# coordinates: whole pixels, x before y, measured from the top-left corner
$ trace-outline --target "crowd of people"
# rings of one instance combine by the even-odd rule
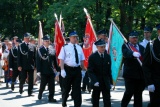
[[[62,106],[65,107],[67,106],[67,99],[71,90],[72,90],[71,95],[74,102],[74,107],[81,107],[82,101],[81,91],[87,91],[92,92],[92,101],[93,107],[99,107],[100,92],[102,92],[104,107],[111,107],[111,99],[110,90],[113,84],[112,80],[111,65],[112,62],[109,54],[107,54],[108,46],[108,39],[107,34],[105,30],[97,31],[98,40],[93,44],[93,53],[89,56],[87,69],[84,66],[84,62],[85,58],[82,47],[90,47],[87,43],[88,37],[86,34],[84,37],[84,42],[80,46],[78,43],[78,34],[74,31],[69,33],[69,38],[66,38],[66,43],[61,49],[60,54],[56,58],[56,51],[53,44],[50,41],[49,35],[45,35],[42,39],[43,39],[43,43],[39,48],[37,45],[36,40],[30,37],[30,33],[25,33],[24,36],[23,41],[16,36],[13,37],[12,42],[7,38],[3,39],[5,41],[0,43],[0,82],[3,82],[2,77],[4,77],[4,81],[8,89],[10,82],[11,84],[11,90],[14,91],[14,86],[18,79],[19,81],[19,93],[22,94],[23,92],[23,86],[27,81],[28,85],[28,96],[33,96],[33,87],[36,82],[37,75],[39,76],[41,81],[39,90],[38,99],[41,100],[43,96],[43,92],[47,84],[49,92],[48,97],[48,101],[53,103],[58,101],[54,98],[55,88],[55,78],[59,78],[60,85],[62,93]],[[160,41],[160,24],[156,25],[158,37],[154,41],[151,40],[152,31],[152,27],[144,27],[144,40],[139,43],[138,38],[139,34],[136,30],[129,33],[128,38],[129,42],[123,44],[122,48],[123,60],[123,74],[125,86],[125,91],[121,103],[121,107],[127,107],[133,95],[134,97],[134,107],[143,107],[143,103],[142,94],[146,86],[149,92],[150,97],[150,101],[147,107],[160,107]],[[83,84],[81,88],[81,83],[83,77]],[[59,65],[57,59],[59,59]]]

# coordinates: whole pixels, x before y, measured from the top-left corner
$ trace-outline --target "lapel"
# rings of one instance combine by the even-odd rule
[[[18,49],[15,47],[14,46],[13,52],[16,56],[17,54]]]
[[[98,52],[98,51],[94,54],[96,54],[96,61],[98,64],[99,62],[101,66],[102,64],[102,63],[104,63],[105,57],[105,56],[104,54],[103,62],[102,62],[102,60]]]
[[[47,51],[43,45],[42,49],[43,49],[42,55],[43,57],[47,57]]]
[[[24,53],[28,52],[28,48],[26,44],[25,43],[25,42],[20,45],[22,45],[21,48]]]

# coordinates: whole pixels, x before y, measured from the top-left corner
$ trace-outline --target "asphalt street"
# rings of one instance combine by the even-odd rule
[[[6,88],[6,87],[5,83],[0,83],[0,107],[45,107],[62,107],[61,104],[61,93],[59,85],[57,83],[55,90],[55,97],[53,98],[57,99],[58,102],[56,103],[49,103],[48,100],[48,92],[47,87],[43,94],[43,98],[40,100],[38,100],[37,95],[38,97],[39,84],[34,86],[34,88],[33,92],[34,96],[30,97],[28,97],[27,90],[27,84],[24,85],[24,92],[21,96],[19,93],[19,91],[18,84],[15,85],[15,90],[13,91],[12,92],[10,88]],[[119,77],[118,81],[117,79],[117,84],[115,88],[115,90],[111,90],[111,97],[112,107],[120,107],[122,97],[125,90],[123,78]],[[90,94],[87,92],[82,92],[82,107],[92,107],[91,100],[91,94]],[[143,93],[143,106],[146,107],[149,101],[148,91],[146,89]],[[67,103],[67,107],[74,107],[74,105],[73,100],[69,96]],[[100,103],[100,107],[103,107],[103,100],[101,95]],[[133,107],[133,99],[134,101],[133,97],[128,107]]]

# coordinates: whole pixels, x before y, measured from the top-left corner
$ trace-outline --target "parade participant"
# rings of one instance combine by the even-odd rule
[[[2,43],[0,41],[0,83],[3,82],[1,79],[4,75],[4,72],[2,68]]]
[[[45,35],[42,39],[43,39],[43,44],[37,51],[37,57],[36,61],[37,65],[37,72],[39,72],[41,76],[41,80],[39,92],[38,97],[39,101],[42,97],[43,92],[48,82],[49,93],[48,98],[49,100],[47,101],[52,102],[57,102],[55,98],[54,100],[55,86],[55,82],[54,77],[55,79],[55,73],[54,69],[56,69],[56,71],[60,71],[60,67],[59,69],[56,58],[55,51],[53,48],[54,47],[49,47],[50,43],[50,39],[49,35]]]
[[[11,80],[11,75],[12,77],[11,73],[13,73],[9,71],[9,56],[8,58],[10,50],[12,47],[12,42],[9,41],[7,44],[7,49],[4,50],[3,55],[4,64],[2,68],[3,69],[5,73],[4,72],[5,76],[5,81],[7,89],[9,86],[9,84],[8,84]]]
[[[91,79],[91,83],[93,90],[92,95],[92,99],[93,107],[99,107],[100,92],[101,93],[102,91],[104,107],[111,107],[110,94],[110,85],[112,84],[111,67],[111,60],[110,56],[106,53],[106,42],[102,39],[100,39],[94,43],[96,46],[98,50],[98,51],[90,55],[88,62],[88,67],[87,71],[89,76]]]
[[[151,27],[147,27],[147,25],[144,29],[144,38],[142,42],[140,42],[140,46],[141,44],[145,49],[149,41],[151,41],[151,37],[153,28]]]
[[[19,75],[19,81],[20,79],[20,71],[18,70],[17,63],[17,59],[18,45],[23,42],[19,39],[16,39],[15,46],[11,48],[9,55],[9,70],[14,73],[11,74],[13,74],[12,77],[12,81],[11,88],[13,92],[14,88],[14,85],[17,78]]]
[[[35,67],[35,59],[36,47],[33,45],[29,43],[30,33],[25,33],[24,36],[24,42],[18,46],[18,55],[17,59],[18,63],[18,69],[21,73],[20,86],[19,85],[20,90],[19,91],[21,95],[23,92],[23,86],[27,77],[27,73],[28,75],[28,96],[32,96],[33,82],[33,74]]]
[[[2,43],[2,51],[3,53],[5,49],[8,49],[8,45],[7,47],[8,43],[9,42],[10,42],[8,37],[7,36],[4,40],[4,43]]]
[[[122,51],[124,59],[123,75],[125,84],[125,89],[126,89],[123,96],[121,104],[121,107],[127,107],[132,97],[133,95],[134,97],[134,106],[137,107],[143,107],[142,104],[142,93],[145,87],[144,77],[141,65],[140,64],[137,59],[138,57],[142,62],[142,58],[144,54],[144,48],[143,46],[138,44],[138,33],[137,31],[133,31],[131,32],[130,32],[128,36],[129,36],[129,43],[123,44],[122,47]]]
[[[90,94],[91,90],[91,89],[89,81],[88,73],[86,72],[82,72],[82,80],[83,82],[82,87],[82,91],[85,92],[86,91],[86,87],[87,89]],[[82,48],[89,48],[90,47],[89,40],[89,34],[88,36],[87,34],[83,36],[83,43],[81,45]]]
[[[37,70],[35,68],[34,72],[34,76],[33,83],[35,85],[37,85],[36,80],[37,82]],[[30,43],[33,45],[37,48],[36,43],[37,42],[35,38],[33,37],[30,38]],[[27,84],[28,82],[28,77],[26,80]]]
[[[19,38],[16,36],[15,36],[14,35],[13,40],[12,46],[16,46],[15,45],[17,41],[15,41]]]
[[[108,43],[105,41],[108,41],[107,33],[106,30],[102,29],[104,30],[101,30],[97,32],[98,40],[101,39],[103,39],[106,43],[106,50],[108,50]],[[92,49],[93,53],[97,51],[97,48],[95,44],[93,42],[93,46]]]
[[[146,82],[146,84],[150,93],[150,105],[149,103],[148,107],[160,107],[160,84],[159,86],[160,82],[160,47],[159,49],[160,45],[160,24],[157,24],[156,29],[157,27],[158,38],[153,41],[148,43],[146,48],[144,56],[143,64],[142,68],[143,67],[144,74],[145,76],[144,75]]]
[[[60,58],[61,74],[62,78],[63,76],[62,82],[63,86],[62,95],[62,105],[63,107],[67,106],[66,103],[71,87],[72,85],[72,90],[73,94],[72,95],[74,102],[74,107],[81,107],[82,100],[81,95],[81,67],[84,71],[84,65],[83,61],[85,60],[84,55],[82,49],[79,45],[75,44],[77,43],[77,38],[78,36],[76,32],[74,31],[70,33],[69,32],[70,43],[67,44],[62,47],[60,53],[58,57],[59,60]]]

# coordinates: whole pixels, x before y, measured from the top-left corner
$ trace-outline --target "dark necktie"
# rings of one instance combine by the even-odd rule
[[[103,59],[103,54],[101,54],[101,58]]]
[[[48,55],[49,50],[50,49],[46,48],[47,52]]]
[[[29,46],[28,42],[26,45],[27,47],[27,51],[29,51],[29,49],[28,44]]]
[[[77,65],[79,63],[78,54],[77,50],[75,45],[74,44],[75,56]]]

